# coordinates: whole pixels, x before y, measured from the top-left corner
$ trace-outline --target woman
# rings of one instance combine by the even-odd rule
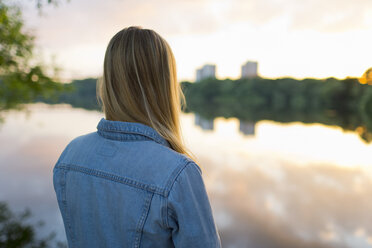
[[[70,142],[61,155],[54,168],[53,183],[66,232],[69,247],[179,247],[196,248],[221,247],[220,238],[215,224],[199,166],[184,146],[181,139],[179,116],[181,107],[180,101],[185,99],[176,78],[176,66],[173,54],[167,42],[154,31],[137,27],[129,27],[118,32],[110,41],[105,54],[103,78],[98,83],[98,93],[105,116],[98,124],[96,132],[81,136]]]

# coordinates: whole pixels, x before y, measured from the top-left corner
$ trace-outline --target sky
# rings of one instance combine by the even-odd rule
[[[39,57],[48,64],[55,64],[61,68],[60,77],[65,80],[77,79],[89,77],[97,77],[101,75],[105,49],[110,39],[115,33],[128,26],[140,26],[154,30],[167,40],[173,50],[177,63],[179,81],[186,80],[195,81],[195,70],[207,63],[215,64],[217,78],[239,78],[242,64],[248,61],[258,61],[258,74],[265,78],[290,77],[298,78],[359,77],[372,65],[372,0],[212,0],[66,0],[62,0],[57,7],[49,6],[44,7],[40,16],[33,0],[21,1],[26,28],[35,34]]]

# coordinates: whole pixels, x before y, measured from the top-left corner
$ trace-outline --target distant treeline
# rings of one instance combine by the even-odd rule
[[[352,78],[342,79],[328,78],[323,80],[315,79],[308,79],[298,80],[291,78],[269,79],[259,78],[232,80],[228,79],[222,80],[211,78],[196,83],[190,82],[182,82],[181,85],[186,97],[187,105],[186,112],[195,112],[208,119],[212,119],[216,117],[235,117],[247,121],[271,120],[281,122],[293,122],[298,121],[306,123],[320,123],[328,125],[337,125],[347,130],[357,130],[364,139],[372,141],[372,86],[359,83],[358,79]],[[93,110],[100,110],[96,98],[96,79],[90,78],[82,80],[76,80],[64,86],[66,90],[52,100],[42,101],[49,103],[67,103],[73,106]]]
[[[40,101],[51,104],[64,103],[70,104],[74,107],[78,108],[82,108],[90,110],[100,110],[97,100],[96,95],[96,86],[97,78],[89,78],[81,80],[75,80],[68,84],[63,84],[63,90],[54,96],[47,99],[39,98],[35,101]]]
[[[333,78],[328,78],[323,80],[315,79],[308,79],[298,80],[291,78],[269,79],[259,78],[232,80],[228,79],[222,80],[211,78],[196,83],[182,82],[182,87],[187,100],[187,106],[186,111],[196,112],[205,118],[210,119],[221,116],[226,118],[233,117],[248,121],[271,120],[281,122],[293,122],[298,121],[306,123],[320,123],[328,125],[337,125],[347,130],[357,130],[364,139],[372,141],[372,85],[360,84],[357,78],[348,78],[341,80]]]

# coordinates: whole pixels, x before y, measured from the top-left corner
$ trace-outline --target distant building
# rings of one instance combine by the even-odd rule
[[[258,76],[258,63],[253,61],[249,61],[241,67],[241,78],[253,78]]]
[[[195,113],[195,125],[199,126],[204,130],[213,130],[214,128],[214,120],[212,119],[206,119],[200,116],[199,114]]]
[[[217,77],[216,76],[216,66],[211,64],[207,64],[202,67],[203,68],[197,69],[196,74],[196,82],[200,81],[204,79],[212,77],[213,78]]]
[[[255,135],[255,122],[252,122],[239,120],[240,124],[239,128],[240,132],[241,132],[245,135]]]

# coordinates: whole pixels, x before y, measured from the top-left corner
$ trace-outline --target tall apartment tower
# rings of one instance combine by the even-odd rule
[[[213,78],[217,77],[216,76],[216,66],[211,64],[207,64],[202,67],[203,68],[197,69],[196,74],[196,82],[200,81],[204,79],[212,77]]]
[[[241,78],[253,78],[258,76],[258,63],[254,61],[247,61],[241,68]]]

